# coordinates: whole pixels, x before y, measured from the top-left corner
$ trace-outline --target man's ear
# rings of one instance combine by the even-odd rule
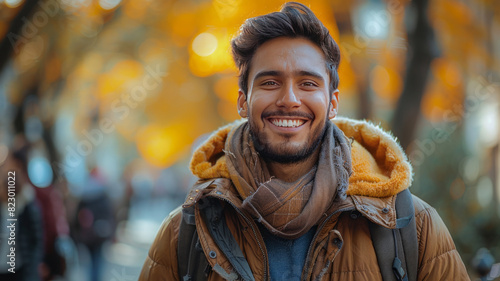
[[[331,119],[332,119],[337,116],[338,108],[338,98],[339,90],[337,89],[332,93],[331,98],[331,103],[330,108],[328,114],[328,118]]]
[[[238,95],[239,93],[237,105],[238,107],[238,114],[243,118],[247,118],[248,116],[248,105],[246,96],[244,92],[240,89],[239,88]]]

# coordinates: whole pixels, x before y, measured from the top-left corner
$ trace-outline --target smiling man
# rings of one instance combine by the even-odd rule
[[[240,116],[249,119],[249,131],[256,150],[262,158],[269,160],[267,166],[277,178],[293,181],[305,171],[309,171],[316,163],[318,152],[318,147],[325,133],[329,119],[335,117],[338,105],[338,91],[335,84],[330,89],[328,72],[323,53],[319,47],[306,38],[279,37],[262,44],[256,51],[252,59],[253,66],[249,71],[248,77],[249,83],[248,89],[239,91],[238,107]],[[297,166],[293,163],[302,163]]]
[[[408,192],[412,179],[411,167],[404,153],[392,136],[370,123],[337,117],[339,98],[337,69],[340,61],[339,48],[325,27],[307,7],[298,3],[286,3],[280,11],[247,20],[232,43],[233,56],[240,73],[239,81],[238,112],[243,119],[218,130],[194,152],[190,167],[199,180],[189,193],[185,203],[170,214],[163,224],[151,248],[139,280],[369,280],[469,280],[464,266],[447,229],[434,209]]]

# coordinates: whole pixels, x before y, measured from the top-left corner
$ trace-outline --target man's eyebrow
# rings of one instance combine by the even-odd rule
[[[302,71],[297,71],[295,74],[299,76],[309,76],[313,77],[322,81],[324,81],[324,77],[320,74],[317,72],[313,71],[301,70]],[[283,74],[281,71],[269,70],[271,71],[264,71],[257,73],[253,80],[255,81],[256,80],[262,77],[267,76],[279,76]]]
[[[273,70],[269,71],[263,71],[256,74],[253,80],[255,81],[256,80],[262,77],[267,76],[279,76],[283,73],[282,72]]]
[[[303,71],[298,71],[296,74],[300,76],[310,76],[320,80],[324,82],[324,77],[320,74],[317,72],[312,71],[308,71],[302,70]]]

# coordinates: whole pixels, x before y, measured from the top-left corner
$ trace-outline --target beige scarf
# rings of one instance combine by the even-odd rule
[[[348,180],[351,173],[351,147],[350,142],[339,128],[332,123],[328,121],[326,132],[320,150],[317,166],[293,183],[288,183],[272,177],[270,175],[265,162],[255,150],[250,136],[249,125],[245,122],[230,131],[225,147],[227,166],[233,182],[243,200],[243,208],[268,229],[273,234],[283,238],[294,239],[303,235],[313,226],[317,224],[322,215],[326,212],[337,195],[344,197],[348,186]]]

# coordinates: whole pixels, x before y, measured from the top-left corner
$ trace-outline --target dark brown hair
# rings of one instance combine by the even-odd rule
[[[293,38],[302,37],[308,39],[315,44],[322,50],[325,57],[326,66],[330,79],[330,92],[338,88],[339,78],[337,72],[340,60],[340,51],[338,46],[331,36],[328,30],[309,8],[300,3],[294,2],[288,2],[282,6],[280,12],[276,12],[248,19],[245,22],[241,27],[239,33],[231,42],[233,58],[240,72],[239,79],[239,87],[247,96],[248,86],[248,77],[252,58],[258,47],[267,41],[280,37],[288,37]]]

